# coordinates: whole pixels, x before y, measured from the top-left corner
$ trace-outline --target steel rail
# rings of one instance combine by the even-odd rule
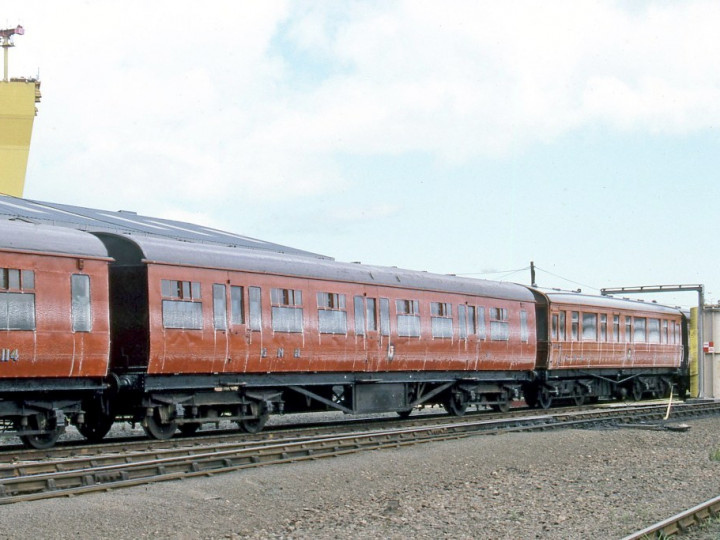
[[[139,457],[139,461],[126,462],[54,472],[43,472],[0,480],[0,504],[7,504],[20,501],[68,495],[138,483],[146,483],[184,476],[193,476],[265,465],[334,456],[374,449],[465,437],[470,434],[469,426],[477,428],[488,421],[463,424],[430,426],[422,428],[409,428],[323,437],[286,443],[282,442],[250,447],[239,444],[237,448],[196,449],[187,455],[148,458],[143,454],[136,456],[124,456],[129,459]]]
[[[150,439],[143,435],[109,438],[100,443],[91,444],[83,440],[65,441],[52,448],[37,450],[17,446],[4,449],[0,445],[0,463],[38,459],[56,459],[81,455],[91,455],[114,451],[145,450],[155,448],[168,448],[182,446],[189,444],[206,445],[215,441],[220,442],[237,439],[240,435],[245,440],[263,440],[277,436],[288,436],[289,432],[295,436],[303,436],[315,433],[335,433],[368,428],[372,426],[420,426],[432,423],[451,423],[458,421],[456,417],[448,416],[447,413],[432,412],[401,419],[396,417],[357,418],[333,421],[278,425],[267,428],[258,434],[249,434],[233,429],[216,429],[206,430],[191,436],[180,436],[165,440]],[[488,410],[468,412],[463,418],[509,418],[528,415],[529,408],[519,408],[505,413],[496,413]],[[580,411],[595,407],[566,407],[552,409],[556,412],[565,411]]]
[[[0,479],[20,474],[7,472],[40,462],[49,468],[56,462],[58,469],[66,464],[88,462],[113,459],[113,456],[144,452],[158,452],[165,449],[172,451],[186,451],[189,447],[220,445],[227,443],[255,445],[265,441],[277,441],[333,435],[366,429],[370,426],[375,426],[375,422],[371,423],[327,424],[322,426],[274,432],[265,432],[253,435],[241,434],[236,431],[229,433],[207,435],[196,437],[182,437],[165,440],[150,440],[146,438],[132,441],[111,442],[97,445],[67,448],[0,453]],[[569,418],[568,414],[581,414],[599,416],[615,415],[618,410],[632,412],[634,419],[642,418],[652,420],[665,407],[655,404],[644,404],[630,407],[616,408],[595,408],[552,410],[557,421]],[[401,428],[457,423],[460,419],[456,417],[444,417],[427,416],[418,418],[414,421],[400,420],[383,422],[382,429],[389,429],[394,426]],[[477,415],[461,417],[463,422],[474,420],[489,420],[510,421],[515,418],[527,418],[528,409],[513,415]]]
[[[706,521],[720,517],[720,496],[704,502],[696,506],[625,537],[621,540],[638,540],[660,538],[664,539],[676,534],[683,534],[693,527],[696,527]]]
[[[167,440],[155,440],[139,435],[135,437],[108,439],[98,444],[90,444],[83,440],[69,441],[49,449],[38,450],[19,447],[4,449],[0,448],[0,463],[46,459],[58,459],[66,457],[97,455],[112,452],[146,451],[161,448],[173,448],[190,445],[205,445],[236,440],[239,436],[246,440],[264,440],[279,436],[306,436],[312,434],[334,433],[362,429],[380,424],[384,427],[393,426],[421,426],[433,423],[452,423],[457,421],[457,417],[449,417],[444,414],[425,414],[403,419],[389,418],[368,418],[319,423],[299,424],[278,426],[253,435],[231,430],[210,430],[201,432],[194,436],[175,437]],[[583,412],[609,408],[654,408],[659,406],[657,402],[646,401],[630,404],[603,404],[590,406],[553,408],[551,412],[558,414],[565,412]],[[499,413],[487,411],[469,413],[464,418],[500,419],[527,416],[533,410],[525,408]]]
[[[465,437],[482,434],[521,431],[532,431],[572,427],[586,427],[626,421],[631,414],[638,415],[644,420],[658,421],[664,414],[664,406],[660,405],[656,407],[616,408],[599,411],[523,417],[511,419],[462,421],[449,424],[437,424],[416,428],[408,427],[361,432],[279,440],[245,441],[198,448],[176,448],[107,456],[78,457],[54,462],[23,463],[4,466],[6,477],[0,480],[0,504],[62,496],[193,476],[206,475],[252,467],[348,454],[368,450]],[[694,405],[676,412],[675,418],[699,415]],[[715,414],[720,413],[719,405],[711,410]],[[703,406],[704,416],[708,415],[708,408]]]

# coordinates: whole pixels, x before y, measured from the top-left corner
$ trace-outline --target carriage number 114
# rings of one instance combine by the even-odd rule
[[[11,350],[13,349],[2,348],[0,351],[0,362],[19,361],[19,354],[18,349]]]

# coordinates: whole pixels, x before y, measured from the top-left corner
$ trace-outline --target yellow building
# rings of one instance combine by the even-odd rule
[[[0,192],[22,198],[26,173],[34,118],[37,112],[35,103],[40,101],[40,81],[31,80],[12,79],[8,81],[0,81]]]
[[[24,29],[19,26],[11,29],[0,30],[0,46],[4,51],[4,76],[0,84],[0,193],[22,198],[24,187],[33,123],[37,110],[34,104],[40,101],[40,82],[34,79],[8,78],[8,49],[14,46],[13,35],[24,35]]]

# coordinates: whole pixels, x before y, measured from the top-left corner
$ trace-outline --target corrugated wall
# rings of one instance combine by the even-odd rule
[[[689,334],[688,338],[689,344],[689,359],[690,381],[690,392],[692,397],[698,397],[699,393],[698,360],[698,345],[697,338],[698,308],[696,307],[690,309],[691,317],[690,315]]]

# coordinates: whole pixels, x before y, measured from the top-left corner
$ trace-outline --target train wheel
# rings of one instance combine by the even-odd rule
[[[399,417],[405,419],[403,418],[408,418],[411,414],[413,410],[412,407],[411,409],[403,410],[396,411]]]
[[[464,393],[460,392],[452,392],[443,404],[445,409],[450,415],[457,416],[463,416],[468,408],[468,404],[467,399]]]
[[[547,409],[551,407],[553,400],[552,396],[549,389],[545,387],[539,387],[537,393],[537,402],[540,408]]]
[[[178,428],[182,435],[187,436],[192,436],[198,431],[200,427],[200,423],[187,423],[185,424],[180,424]]]
[[[511,397],[509,392],[501,392],[497,397],[498,402],[490,407],[495,411],[504,413],[510,410]]]
[[[262,430],[269,417],[269,411],[267,405],[264,403],[258,403],[257,407],[252,406],[253,411],[256,412],[258,417],[240,420],[237,423],[241,431],[252,434],[257,433]]]
[[[94,407],[85,407],[85,422],[76,425],[79,432],[90,442],[96,443],[101,441],[110,430],[115,420],[114,414],[109,415]]]
[[[238,425],[241,431],[252,434],[257,433],[262,430],[269,417],[269,413],[266,413],[257,418],[251,419],[247,419],[238,421]]]
[[[146,416],[143,424],[143,428],[147,435],[155,439],[162,440],[168,439],[172,437],[178,428],[177,423],[174,421],[163,422],[157,408],[155,408],[152,415]]]
[[[638,401],[642,400],[643,395],[644,391],[642,383],[638,380],[637,380],[633,382],[632,393],[632,397],[634,401]]]
[[[53,416],[49,414],[38,414],[28,418],[29,422],[27,427],[18,427],[18,434],[25,447],[37,449],[45,449],[54,446],[63,430],[57,427],[57,419]],[[23,435],[23,431],[35,431],[40,430],[46,431],[44,433]]]
[[[586,401],[586,395],[584,391],[578,387],[572,397],[573,401],[573,403],[577,406],[582,406]]]

